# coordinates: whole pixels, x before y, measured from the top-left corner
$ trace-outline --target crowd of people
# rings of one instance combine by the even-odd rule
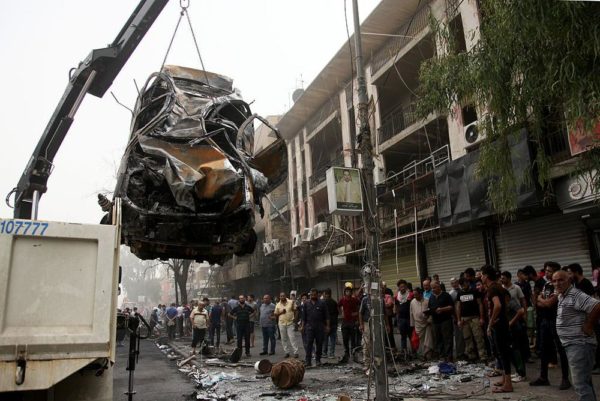
[[[492,364],[494,368],[490,375],[499,377],[493,388],[493,392],[513,392],[513,383],[526,380],[528,364],[539,358],[539,376],[530,382],[530,386],[549,386],[548,369],[560,363],[562,378],[559,389],[564,390],[573,386],[580,400],[596,400],[592,382],[592,373],[600,373],[600,353],[596,346],[600,336],[598,321],[600,317],[599,287],[584,276],[582,267],[576,263],[565,266],[549,261],[539,272],[530,265],[519,269],[515,281],[509,271],[499,271],[488,264],[477,270],[469,268],[450,280],[448,288],[436,275],[426,278],[419,288],[402,279],[396,282],[396,292],[381,282],[382,321],[387,352],[393,357],[439,360],[450,363],[458,359]],[[281,343],[286,357],[299,358],[299,338],[302,342],[305,366],[321,365],[322,359],[336,358],[337,337],[340,332],[344,351],[338,363],[347,363],[356,350],[362,350],[365,371],[369,375],[372,359],[369,339],[373,331],[371,297],[348,282],[344,285],[343,296],[337,301],[333,299],[331,289],[313,289],[297,297],[295,291],[280,293],[276,301],[267,293],[258,303],[253,295],[242,295],[210,301],[207,297],[188,306],[160,305],[151,313],[150,324],[153,330],[162,325],[171,339],[192,334],[192,353],[201,345],[220,346],[222,328],[226,336],[226,345],[237,341],[237,345],[249,358],[256,328],[262,330],[262,355],[274,355],[277,341]],[[395,337],[399,334],[400,342],[397,346]]]

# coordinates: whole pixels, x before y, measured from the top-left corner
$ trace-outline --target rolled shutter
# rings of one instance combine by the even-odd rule
[[[477,270],[486,263],[482,232],[479,230],[474,230],[466,233],[462,233],[454,236],[444,238],[426,243],[427,272],[430,277],[437,273],[442,281],[449,289],[449,282],[452,277],[458,278],[465,269],[470,267]]]
[[[591,263],[589,247],[585,226],[582,222],[579,214],[555,214],[547,216],[502,225],[498,227],[496,234],[496,243],[498,255],[498,264],[501,270],[508,270],[515,276],[517,270],[531,264],[538,272],[543,266],[545,261],[554,261],[564,265],[575,263],[581,264],[586,275],[591,274]]]

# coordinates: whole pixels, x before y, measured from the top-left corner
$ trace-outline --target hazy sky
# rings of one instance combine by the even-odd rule
[[[0,65],[0,75],[3,79],[0,113],[2,124],[0,131],[0,217],[12,217],[12,210],[5,205],[4,197],[17,183],[45,127],[68,83],[68,71],[86,57],[91,50],[111,43],[137,4],[137,0],[29,0],[4,2],[0,16],[0,51],[3,61]],[[191,0],[189,11],[206,69],[230,76],[246,101],[252,102],[253,111],[264,116],[283,113],[289,108],[292,91],[301,85],[301,76],[305,88],[346,41],[344,2],[347,1],[348,19],[352,33],[352,0]],[[97,224],[102,214],[96,202],[98,193],[114,190],[116,171],[129,135],[130,113],[115,102],[108,91],[102,99],[87,95],[64,142],[54,161],[55,168],[40,204],[40,219]],[[133,79],[141,86],[150,74],[159,69],[179,15],[179,0],[171,0],[115,80],[111,89],[122,103],[133,107],[136,95]],[[183,20],[167,63],[201,68],[187,23]],[[378,5],[379,0],[359,0],[361,21]]]

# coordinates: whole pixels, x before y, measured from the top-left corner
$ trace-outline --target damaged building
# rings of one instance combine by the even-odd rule
[[[377,211],[382,231],[380,246],[380,267],[383,279],[393,288],[400,277],[415,284],[436,273],[446,283],[468,267],[478,268],[487,262],[514,273],[527,264],[539,269],[547,259],[563,263],[580,263],[589,275],[592,260],[600,254],[600,216],[594,203],[596,195],[584,178],[571,175],[574,165],[566,127],[548,136],[547,152],[552,162],[554,202],[546,204],[536,187],[523,186],[519,192],[516,219],[508,223],[495,214],[486,200],[487,184],[476,179],[473,173],[478,159],[481,136],[476,129],[478,115],[474,106],[459,107],[452,116],[433,114],[418,120],[415,110],[420,64],[431,58],[443,56],[445,49],[430,29],[430,18],[447,21],[461,51],[469,50],[477,43],[480,15],[477,1],[420,0],[383,0],[362,23],[363,56],[365,60],[370,121],[375,153],[375,182],[377,189]],[[224,266],[222,277],[233,291],[262,293],[294,289],[305,292],[309,287],[332,288],[334,297],[339,296],[344,281],[359,283],[365,240],[363,217],[332,216],[329,212],[325,173],[331,166],[362,167],[356,144],[356,84],[352,72],[353,60],[348,41],[338,51],[277,123],[287,145],[288,179],[273,192],[273,200],[284,219],[271,209],[266,214],[265,229],[251,258],[233,260]],[[510,146],[515,173],[531,171],[533,148],[526,132],[521,132]]]

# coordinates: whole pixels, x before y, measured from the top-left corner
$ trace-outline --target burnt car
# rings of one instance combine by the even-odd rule
[[[114,196],[121,199],[122,215],[122,240],[140,259],[155,259],[182,258],[221,264],[233,254],[240,256],[254,251],[257,239],[254,229],[255,212],[263,213],[261,201],[264,196],[282,183],[287,178],[287,148],[278,131],[265,119],[252,113],[249,106],[234,89],[230,78],[214,73],[177,66],[165,66],[162,70],[151,75],[140,92],[133,114],[130,138],[119,169]],[[255,146],[255,125],[258,121],[268,126],[268,136]]]

